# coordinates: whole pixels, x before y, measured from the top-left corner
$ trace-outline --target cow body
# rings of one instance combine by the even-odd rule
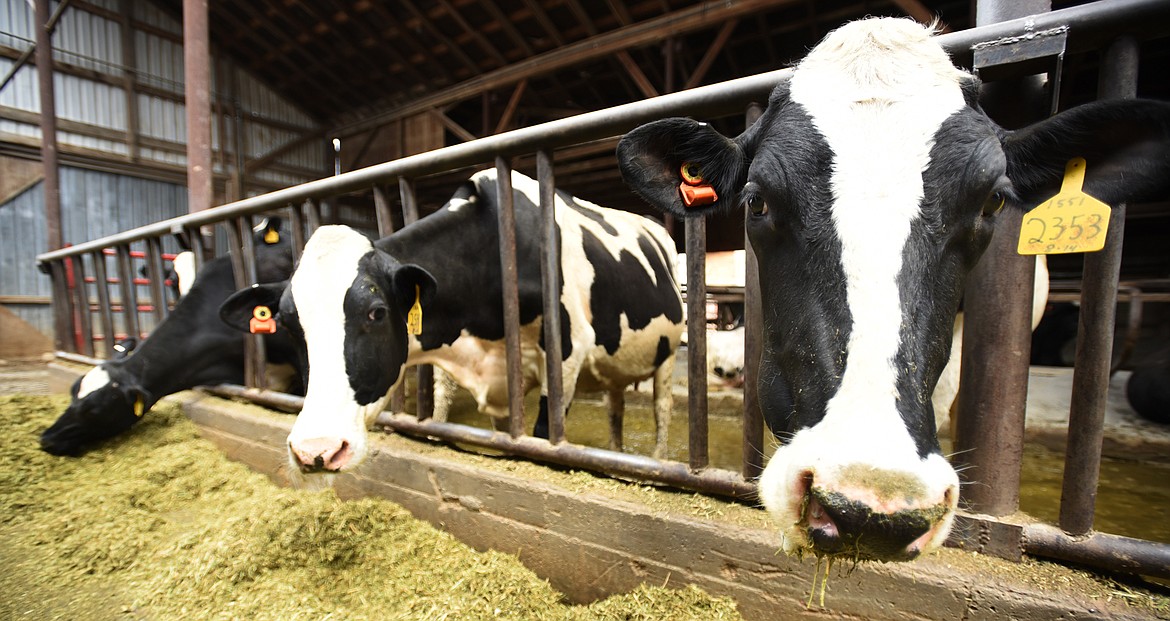
[[[126,431],[160,399],[170,394],[197,386],[225,383],[244,383],[244,343],[239,333],[223,325],[217,318],[219,307],[236,289],[229,257],[225,256],[208,261],[168,317],[144,340],[124,349],[128,350],[94,368],[73,384],[72,392],[73,401],[59,419],[41,435],[42,449],[57,455],[75,455],[84,452],[91,444]],[[287,279],[292,271],[291,245],[285,240],[270,244],[258,236],[256,251],[258,278],[262,283]],[[279,365],[294,363],[297,350],[287,334],[265,336],[268,355],[276,371]],[[279,227],[279,220],[272,219],[264,228]]]
[[[767,423],[781,443],[759,481],[760,498],[777,522],[785,551],[903,561],[941,544],[948,534],[959,496],[959,478],[939,450],[930,398],[949,355],[955,318],[966,277],[988,243],[1006,198],[1034,204],[1057,193],[1066,163],[1078,155],[1088,161],[1085,191],[1105,202],[1145,197],[1166,187],[1170,106],[1159,102],[1100,102],[1077,108],[1013,133],[999,127],[978,107],[979,80],[954,67],[929,30],[906,19],[872,19],[848,24],[826,37],[773,92],[762,118],[734,140],[690,119],[668,119],[643,126],[624,136],[617,153],[624,179],[653,206],[685,217],[720,209],[744,209],[749,242],[759,265],[764,330],[757,393]],[[713,206],[689,210],[679,196],[681,165],[697,168],[720,197]],[[1125,170],[1124,185],[1115,176]]]
[[[246,290],[224,307],[224,320],[239,327],[248,307],[260,299],[279,301],[278,319],[305,335],[310,373],[305,405],[290,436],[291,456],[300,469],[334,471],[356,467],[366,453],[365,430],[382,408],[404,365],[434,364],[474,395],[480,411],[500,421],[509,415],[497,215],[495,170],[474,174],[439,211],[373,244],[347,227],[322,227],[311,237],[289,288],[270,287],[267,296]],[[671,404],[668,382],[682,329],[682,305],[673,273],[673,243],[662,228],[646,218],[599,207],[558,191],[556,215],[561,264],[562,374],[566,405],[577,390],[606,392],[617,432],[610,441],[620,446],[621,393],[628,384],[654,377],[659,454],[664,448]],[[539,249],[540,214],[536,181],[513,172],[514,206],[516,219],[521,355],[524,390],[542,387],[541,412],[534,435],[548,434]],[[421,335],[404,334],[405,313],[417,300],[423,313]]]

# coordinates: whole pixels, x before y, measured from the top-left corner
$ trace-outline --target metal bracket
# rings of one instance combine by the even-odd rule
[[[1058,109],[1061,78],[1069,28],[1065,25],[1042,31],[1028,31],[1024,34],[976,44],[972,47],[974,68],[980,79],[987,82],[1042,73],[1047,74],[1051,88],[1052,98],[1050,112],[1054,115]]]

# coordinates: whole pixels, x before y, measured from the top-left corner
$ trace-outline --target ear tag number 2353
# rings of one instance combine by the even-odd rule
[[[1100,251],[1104,245],[1111,211],[1110,206],[1084,193],[1082,187],[1085,177],[1086,161],[1082,158],[1074,158],[1068,162],[1060,192],[1024,215],[1018,246],[1018,254],[1025,255],[1077,253]]]

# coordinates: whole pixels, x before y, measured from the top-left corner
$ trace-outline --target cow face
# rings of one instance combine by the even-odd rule
[[[41,448],[50,454],[76,456],[82,454],[91,445],[125,432],[140,419],[143,414],[153,403],[153,399],[137,383],[134,379],[122,373],[120,368],[103,365],[95,368],[74,383],[71,389],[72,403],[53,425],[41,434]]]
[[[367,238],[345,226],[320,227],[308,242],[290,282],[258,286],[237,292],[221,306],[221,318],[229,325],[247,332],[257,306],[268,306],[279,326],[302,338],[307,371],[305,403],[288,439],[291,462],[302,472],[335,472],[357,466],[366,455],[366,430],[384,406],[391,388],[399,381],[408,355],[407,314],[416,302],[425,312],[435,290],[435,281],[428,272],[414,265],[403,265],[386,253],[375,249]]]
[[[1066,112],[1024,130],[1008,132],[995,125],[977,106],[978,81],[954,67],[927,30],[907,20],[877,19],[852,23],[827,36],[773,93],[763,117],[744,134],[732,140],[690,119],[668,119],[637,128],[617,148],[623,176],[636,192],[659,209],[686,217],[718,209],[744,209],[749,240],[759,264],[764,336],[757,390],[766,421],[781,443],[758,482],[761,501],[778,522],[785,551],[902,561],[941,544],[947,537],[959,496],[957,475],[940,453],[929,399],[950,351],[952,325],[966,276],[986,246],[998,218],[1020,217],[1019,212],[999,213],[1007,197],[1034,203],[1056,193],[1066,161],[1078,155],[1089,160],[1085,191],[1107,202],[1137,196],[1163,185],[1170,159],[1167,148],[1168,105],[1150,102],[1103,102]],[[680,168],[689,163],[718,194],[716,204],[693,210],[680,199]],[[1126,171],[1124,187],[1112,174]]]

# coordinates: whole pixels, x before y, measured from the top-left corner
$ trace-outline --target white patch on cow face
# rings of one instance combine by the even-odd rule
[[[295,451],[324,437],[346,442],[350,456],[345,469],[357,466],[367,454],[366,429],[383,408],[388,397],[367,405],[358,404],[347,374],[344,352],[345,330],[344,298],[358,273],[359,260],[374,249],[369,240],[349,227],[339,226],[322,226],[308,241],[290,285],[307,346],[310,374],[303,407],[288,438],[290,449]]]
[[[83,399],[94,392],[104,387],[110,383],[110,376],[103,366],[97,366],[89,371],[82,379],[79,385],[77,399]]]
[[[447,204],[447,210],[453,213],[457,213],[469,205],[473,205],[476,203],[477,197],[473,195],[467,199],[459,198],[452,198]]]
[[[796,550],[808,544],[806,531],[795,524],[802,519],[803,484],[811,473],[813,484],[844,493],[882,512],[957,503],[958,476],[944,458],[934,453],[923,460],[897,409],[897,371],[894,366],[903,326],[897,277],[902,268],[903,251],[924,194],[923,174],[929,165],[934,134],[948,117],[966,105],[959,84],[966,74],[956,69],[928,31],[908,20],[865,20],[842,27],[814,49],[798,67],[790,83],[792,101],[802,104],[835,156],[831,184],[834,200],[831,212],[841,246],[848,307],[853,320],[840,387],[828,403],[823,421],[796,433],[789,444],[777,450],[760,481],[762,501],[782,524],[786,550]],[[922,483],[909,500],[877,497],[856,475],[858,464],[877,473],[904,473]],[[931,532],[925,547],[942,542],[949,528],[950,514]]]
[[[177,285],[180,297],[187,295],[194,283],[196,275],[195,262],[195,258],[193,253],[189,251],[184,251],[175,256],[172,262],[178,280]]]

